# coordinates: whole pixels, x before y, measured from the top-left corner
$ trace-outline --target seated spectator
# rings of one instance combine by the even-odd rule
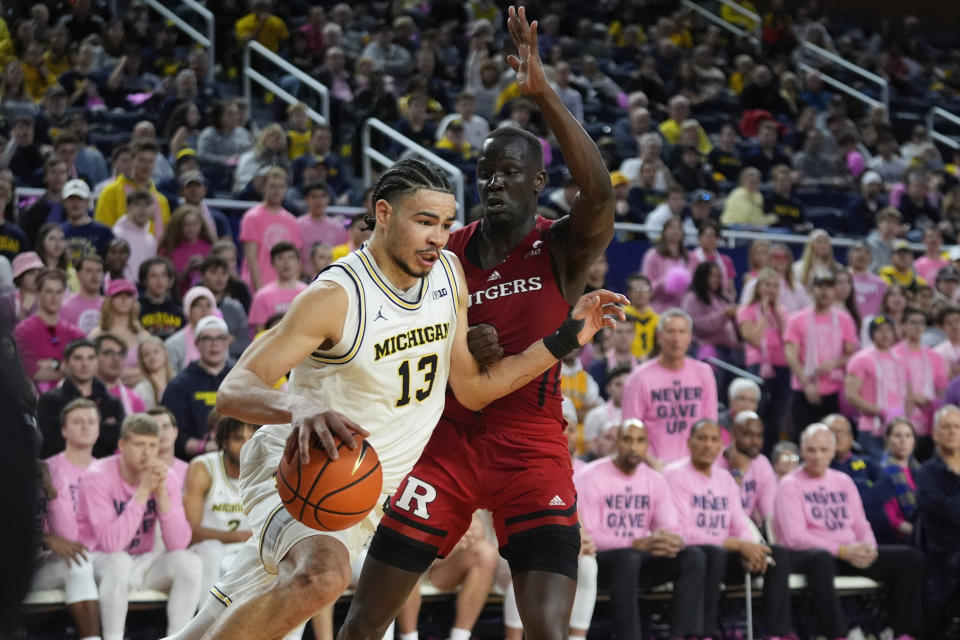
[[[760,386],[750,378],[740,377],[734,379],[726,389],[728,406],[719,413],[717,422],[722,427],[721,436],[724,446],[729,445],[732,441],[731,435],[736,417],[743,412],[752,412],[756,413],[760,406],[762,398]]]
[[[196,349],[199,353],[199,358],[191,362],[169,382],[162,396],[161,404],[172,411],[179,429],[176,448],[178,458],[189,459],[199,454],[216,450],[217,444],[209,439],[210,435],[207,425],[207,417],[215,405],[217,390],[231,368],[227,364],[228,330],[223,320],[214,316],[209,316],[198,322],[194,332]]]
[[[717,459],[716,468],[728,470],[740,488],[741,503],[745,514],[763,531],[767,520],[772,518],[777,488],[777,477],[769,460],[761,452],[764,445],[765,426],[758,415],[753,411],[740,411],[734,419],[732,432],[733,441]]]
[[[78,327],[82,331],[88,334],[99,325],[104,298],[101,293],[104,274],[103,260],[97,254],[88,254],[81,257],[77,263],[77,278],[80,286],[77,292],[66,297],[65,301],[61,309],[61,316],[63,320]]]
[[[893,207],[884,207],[876,216],[876,227],[867,236],[866,242],[871,252],[870,271],[876,271],[885,266],[891,264],[894,252],[894,242],[903,229],[901,223],[902,217],[899,211]]]
[[[640,167],[638,177],[629,190],[627,199],[629,207],[631,220],[638,223],[644,223],[646,215],[667,201],[667,192],[657,187],[659,172],[662,163],[657,159],[644,164]],[[628,175],[618,171],[614,173],[624,176],[624,180],[629,180]]]
[[[287,26],[281,18],[271,13],[273,8],[271,0],[253,0],[250,4],[250,13],[237,20],[234,26],[236,41],[241,48],[251,41],[256,41],[274,53],[278,53],[281,46],[290,36]]]
[[[93,463],[83,476],[79,490],[77,517],[81,541],[91,550],[99,588],[104,638],[119,638],[123,636],[129,593],[136,588],[161,589],[170,592],[166,608],[168,635],[177,633],[189,620],[200,601],[200,566],[185,550],[190,540],[190,528],[185,517],[176,476],[156,454],[162,429],[154,418],[144,413],[125,418],[121,431],[120,453]],[[155,550],[155,528],[159,525],[165,551]]]
[[[282,167],[273,167],[265,174],[264,198],[262,203],[245,212],[241,221],[241,227],[238,239],[244,245],[244,259],[243,276],[254,291],[275,280],[276,276],[270,262],[270,252],[274,244],[281,241],[291,242],[298,250],[302,248],[302,242],[298,225],[294,216],[282,206],[288,185],[288,174]]]
[[[417,143],[428,148],[432,146],[436,137],[436,125],[427,119],[427,97],[422,94],[410,95],[408,102],[407,116],[395,124],[396,131]]]
[[[929,283],[935,282],[939,271],[949,263],[942,250],[943,238],[941,231],[935,227],[928,227],[923,230],[923,242],[926,248],[924,255],[914,261],[914,267],[918,275],[924,280]]]
[[[172,215],[159,244],[159,253],[172,260],[181,292],[195,283],[199,278],[196,272],[200,264],[209,253],[216,238],[211,235],[199,209],[191,205],[181,205]]]
[[[8,220],[4,216],[0,216],[0,255],[11,262],[17,255],[26,251],[29,245],[28,237],[21,227]],[[13,184],[5,179],[0,177],[0,211],[5,211],[13,193]]]
[[[202,214],[204,225],[214,240],[221,238],[232,238],[230,223],[225,214],[218,209],[209,207],[204,199],[207,195],[207,180],[199,170],[178,171],[179,194],[183,204],[190,205],[198,208]],[[195,154],[185,156],[196,159]]]
[[[839,393],[843,386],[844,368],[848,359],[857,349],[858,341],[856,329],[849,313],[834,306],[835,282],[833,274],[817,275],[813,281],[814,307],[795,313],[789,317],[784,335],[786,360],[792,373],[792,387],[795,391],[792,412],[795,427],[819,421],[823,416],[839,411]]]
[[[717,192],[717,185],[702,163],[700,153],[695,147],[684,145],[679,148],[680,162],[672,166],[672,174],[677,183],[687,192],[699,190],[705,190],[713,192]]]
[[[582,436],[583,448],[589,453],[596,453],[596,441],[601,435],[607,426],[612,423],[622,423],[622,411],[623,389],[626,377],[632,370],[629,365],[619,365],[613,367],[604,374],[604,389],[607,399],[605,403],[589,410],[583,418],[583,429]],[[574,438],[575,450],[579,445],[575,420],[574,429]]]
[[[947,368],[941,355],[923,343],[923,336],[927,326],[926,314],[915,308],[907,308],[903,314],[903,340],[892,348],[892,352],[906,372],[906,392],[905,413],[916,429],[917,441],[917,458],[924,461],[932,454],[933,444],[930,436],[934,413],[939,407],[939,399],[943,397],[949,381]]]
[[[201,557],[203,570],[201,584],[202,592],[206,593],[231,565],[243,543],[252,535],[243,507],[238,486],[241,448],[252,436],[259,427],[228,417],[218,420],[214,436],[218,449],[198,456],[192,460],[186,473],[183,500],[185,514],[193,533],[190,551]]]
[[[647,182],[640,179],[643,165],[650,162],[654,165],[655,175],[652,187],[647,187],[663,192],[667,191],[672,179],[669,171],[661,160],[663,144],[659,135],[651,132],[640,137],[638,157],[628,158],[621,163],[619,170],[633,182]]]
[[[287,147],[287,137],[281,125],[273,123],[261,131],[253,148],[239,156],[234,175],[232,191],[236,193],[242,191],[258,172],[274,167],[282,167],[289,170],[290,164]]]
[[[824,136],[818,128],[812,128],[807,134],[804,141],[802,151],[794,155],[792,166],[800,175],[801,184],[806,185],[830,187],[843,185],[847,182],[845,165],[841,164],[836,155],[828,152],[824,147]]]
[[[778,86],[773,80],[773,76],[769,68],[763,64],[755,66],[749,77],[749,82],[744,87],[740,97],[740,106],[743,111],[756,110],[764,110],[776,117],[783,115],[792,115],[790,108],[781,96]]]
[[[722,126],[717,145],[707,156],[707,160],[712,169],[714,180],[737,183],[743,165],[737,145],[738,138],[736,128],[733,124],[727,123]]]
[[[715,357],[732,364],[742,363],[739,340],[734,320],[737,312],[737,306],[725,297],[723,290],[723,280],[720,267],[716,263],[705,262],[698,265],[694,271],[688,293],[684,297],[682,307],[693,320],[693,335],[698,345],[698,358]],[[721,374],[720,379],[725,380],[726,376]]]
[[[48,69],[43,59],[44,49],[40,42],[35,41],[28,44],[23,54],[21,63],[24,77],[24,88],[26,93],[35,103],[39,103],[44,97],[48,89],[57,83],[56,75]]]
[[[303,244],[310,247],[319,242],[332,246],[341,244],[347,240],[347,233],[343,225],[329,218],[327,214],[327,209],[330,203],[330,197],[327,184],[315,182],[304,186],[303,192],[308,208],[307,214],[297,219]],[[317,274],[307,258],[302,264],[303,273],[311,279]]]
[[[704,588],[704,552],[699,547],[687,546],[682,536],[669,486],[663,476],[645,463],[648,447],[647,429],[641,421],[629,420],[614,428],[617,433],[615,455],[583,468],[575,477],[582,526],[597,547],[598,583],[610,589],[613,606],[614,624],[618,637],[641,638],[640,619],[636,594],[637,587],[650,588],[668,581],[675,582],[670,610],[670,633],[677,637],[696,636],[703,633]]]
[[[892,185],[901,181],[908,168],[908,162],[902,159],[898,153],[898,146],[896,140],[892,135],[888,134],[881,137],[877,142],[878,154],[867,162],[867,167],[879,174],[883,181],[888,185]]]
[[[240,302],[248,314],[252,298],[249,286],[239,277],[237,270],[238,262],[237,248],[232,240],[224,239],[216,241],[209,256],[221,258],[230,266],[230,273],[226,289],[226,294]]]
[[[778,219],[777,214],[764,214],[764,197],[759,191],[761,176],[759,169],[748,167],[740,172],[739,186],[732,191],[727,198],[721,220],[724,225],[748,225],[762,227],[767,227],[776,223]]]
[[[761,179],[765,182],[769,180],[771,168],[778,165],[790,165],[790,160],[781,149],[778,143],[778,131],[777,124],[771,120],[765,120],[759,125],[757,135],[757,144],[744,156],[744,165],[755,168],[759,170]]]
[[[363,215],[355,215],[349,221],[347,229],[348,237],[347,242],[333,247],[331,257],[334,262],[356,250],[372,235],[372,230],[368,228]]]
[[[95,213],[95,219],[111,228],[126,213],[127,193],[132,190],[147,190],[153,197],[154,202],[151,213],[150,231],[157,237],[161,237],[165,226],[170,218],[169,204],[165,196],[158,192],[151,176],[156,166],[159,147],[154,141],[135,142],[132,148],[132,161],[129,175],[121,174],[111,183],[104,188],[97,202]]]
[[[133,274],[139,274],[141,263],[157,255],[158,240],[150,231],[151,220],[153,212],[154,200],[149,191],[137,189],[130,192],[126,197],[127,205],[126,212],[114,225],[112,231],[114,236],[126,240],[131,249],[131,254],[127,264]]]
[[[227,325],[232,338],[229,350],[231,358],[238,359],[243,352],[250,343],[251,334],[247,314],[240,302],[228,295],[227,291],[230,275],[230,268],[227,262],[222,258],[210,255],[199,266],[200,284],[212,291],[217,303],[217,307]]]
[[[881,466],[893,485],[894,494],[883,507],[893,531],[893,536],[880,542],[909,544],[913,538],[914,528],[919,516],[917,508],[917,489],[915,477],[921,466],[914,456],[916,437],[914,427],[907,418],[899,417],[890,421],[886,428],[886,449],[881,461]]]
[[[172,286],[175,280],[175,271],[172,263],[167,257],[155,257],[144,260],[139,269],[139,280],[143,288],[143,293],[138,300],[140,309],[139,321],[144,330],[160,339],[165,340],[181,329],[184,322],[183,310],[174,300],[171,295]]]
[[[562,395],[570,400],[573,404],[577,414],[577,428],[576,439],[578,456],[586,452],[586,446],[583,429],[583,421],[586,414],[594,408],[601,405],[603,401],[600,395],[598,384],[591,377],[583,367],[580,358],[582,349],[576,349],[561,360],[560,382]]]
[[[482,147],[483,141],[490,130],[489,123],[482,117],[476,114],[476,96],[471,90],[465,89],[458,95],[455,103],[454,112],[444,117],[437,126],[436,136],[438,140],[442,138],[448,125],[454,120],[459,118],[463,126],[465,139],[473,149],[478,150]]]
[[[439,138],[434,146],[437,149],[452,155],[455,160],[466,162],[470,162],[475,159],[477,152],[465,138],[465,130],[461,120],[455,119],[448,124],[443,134]]]
[[[930,203],[930,188],[928,182],[928,177],[923,171],[911,170],[905,177],[906,188],[899,202],[899,209],[902,215],[904,223],[914,228],[924,228],[938,223],[941,219],[940,212]]]
[[[65,375],[62,366],[65,348],[70,341],[85,337],[79,328],[66,322],[59,317],[66,285],[66,275],[60,269],[43,269],[36,278],[38,308],[36,314],[25,319],[16,326],[13,334],[19,349],[22,362],[26,373],[35,383],[41,393],[49,390],[56,386]]]
[[[138,363],[143,379],[134,387],[134,391],[141,397],[148,411],[157,406],[168,383],[174,376],[174,372],[170,366],[168,353],[162,339],[151,335],[142,340],[138,346]]]
[[[872,346],[866,346],[851,357],[847,365],[847,372],[844,385],[844,395],[847,403],[859,412],[857,440],[864,452],[879,459],[883,452],[883,435],[890,420],[898,415],[904,415],[908,405],[907,376],[904,364],[891,350],[897,338],[894,322],[884,314],[873,315],[868,328]]]
[[[679,140],[683,125],[690,115],[690,101],[682,95],[674,95],[668,103],[668,117],[658,127],[658,131],[669,144],[676,144]],[[697,147],[701,154],[706,155],[712,151],[712,145],[705,131],[699,127]]]
[[[890,623],[895,636],[920,633],[922,556],[918,550],[904,546],[884,545],[878,548],[853,480],[841,472],[828,468],[836,447],[835,436],[825,424],[812,424],[803,430],[801,443],[804,466],[790,473],[781,480],[775,502],[774,526],[778,542],[791,550],[790,561],[792,570],[806,575],[809,589],[817,616],[816,633],[831,638],[844,637],[848,631],[846,620],[834,588],[834,576],[839,575],[864,575],[883,583],[890,592]]]
[[[864,172],[860,180],[860,195],[853,201],[848,209],[848,229],[858,234],[866,234],[876,226],[876,220],[878,213],[887,205],[887,197],[883,192],[884,184],[883,180],[877,172],[871,170]]]
[[[217,308],[215,298],[210,290],[198,285],[188,290],[183,300],[187,323],[181,329],[165,340],[165,344],[168,351],[171,367],[175,373],[181,373],[190,363],[198,358],[200,354],[195,345],[196,341],[194,332],[200,320],[210,315],[214,315]]]
[[[64,451],[65,441],[62,431],[61,411],[72,401],[82,398],[92,401],[99,411],[99,435],[93,447],[93,455],[98,458],[110,455],[116,450],[121,424],[125,414],[121,402],[109,393],[105,384],[96,377],[98,363],[95,343],[85,338],[70,341],[64,353],[64,379],[61,385],[39,396],[37,408],[37,425],[43,439],[40,455],[45,458]]]
[[[92,2],[81,2],[72,4],[70,11],[60,19],[60,25],[66,28],[70,35],[70,40],[74,42],[81,42],[91,35],[95,34],[100,35],[105,29],[104,19],[96,11]]]
[[[132,388],[124,384],[121,379],[128,350],[126,344],[118,337],[109,333],[102,333],[96,339],[98,362],[98,377],[104,382],[109,392],[120,400],[126,415],[144,412],[147,408],[144,401]]]
[[[486,602],[498,568],[499,558],[495,545],[486,539],[484,522],[476,511],[470,526],[458,543],[444,558],[435,560],[422,578],[439,589],[448,590],[458,590],[455,603],[455,614],[448,638],[467,640]],[[397,629],[401,637],[417,637],[418,621],[422,600],[419,583],[413,589],[397,615]]]
[[[310,137],[306,153],[294,159],[291,168],[293,183],[301,188],[301,194],[306,196],[301,187],[310,182],[303,178],[304,170],[311,160],[321,161],[326,169],[326,182],[338,196],[349,195],[351,192],[350,185],[343,175],[339,160],[335,154],[331,153],[332,142],[332,134],[329,125],[315,124]]]
[[[286,111],[287,119],[287,126],[285,131],[289,161],[301,156],[308,152],[312,129],[312,124],[309,117],[307,105],[301,101],[288,106]],[[270,166],[281,163],[275,162]]]
[[[660,315],[657,338],[661,356],[636,368],[624,382],[623,420],[639,419],[646,425],[650,448],[646,460],[656,469],[686,456],[685,440],[692,425],[705,417],[715,421],[717,414],[717,396],[715,376],[708,365],[686,356],[692,341],[692,321],[687,313],[679,309],[669,309]]]
[[[155,418],[161,427],[161,433],[158,451],[158,456],[176,476],[178,484],[178,489],[182,496],[189,464],[187,462],[174,456],[175,445],[179,431],[172,412],[161,404],[145,412]],[[212,414],[210,419],[217,417]]]
[[[45,192],[20,214],[20,223],[28,241],[35,245],[40,227],[47,223],[62,223],[65,219],[62,192],[67,181],[67,165],[58,158],[54,157],[47,160],[43,165],[43,181],[46,187]]]
[[[299,250],[290,242],[277,242],[270,251],[272,267],[277,275],[277,279],[263,286],[254,295],[249,316],[250,327],[254,336],[263,330],[269,318],[277,314],[285,313],[296,296],[308,286],[299,279],[301,268]]]
[[[933,437],[936,444],[935,453],[916,474],[916,489],[920,528],[923,532],[924,545],[929,573],[925,601],[931,637],[945,637],[954,613],[953,604],[960,588],[960,511],[958,507],[960,495],[960,409],[955,405],[947,404],[936,413],[934,424]]]
[[[65,112],[67,108],[67,94],[64,88],[58,84],[54,84],[45,91],[35,122],[35,132],[37,141],[45,146],[51,144],[62,135],[70,133],[66,130],[67,121]],[[75,169],[71,166],[71,172]]]
[[[409,51],[393,42],[393,30],[388,24],[384,23],[372,34],[373,36],[369,43],[363,50],[360,57],[371,59],[375,71],[381,71],[399,80],[403,84],[409,78],[414,66],[414,59]]]
[[[809,226],[805,217],[804,205],[793,196],[794,179],[790,168],[784,165],[777,165],[771,171],[771,184],[772,190],[771,194],[764,202],[765,209],[771,214],[777,216],[777,220],[773,224],[778,227],[785,227],[795,231],[805,231]]]
[[[124,367],[122,374],[126,385],[131,386],[140,381],[140,372],[138,366],[137,349],[138,343],[149,335],[140,324],[138,319],[140,314],[137,301],[137,290],[131,281],[117,279],[110,282],[107,288],[99,325],[88,334],[91,339],[96,339],[104,333],[110,333],[121,341],[127,347],[124,351],[125,358],[123,362]]]
[[[620,161],[639,155],[640,141],[645,134],[651,132],[651,115],[646,104],[641,103],[630,107],[627,117],[621,119],[614,123],[613,130],[616,146],[616,154]],[[645,102],[647,97],[643,96]]]
[[[884,280],[868,269],[871,262],[871,247],[867,242],[857,241],[850,249],[848,255],[848,261],[853,283],[856,304],[859,312],[864,319],[879,312],[882,305],[883,296],[888,288]]]
[[[64,589],[65,603],[76,627],[78,636],[83,638],[100,637],[100,615],[94,571],[86,548],[79,538],[76,514],[80,478],[93,462],[92,449],[99,435],[100,416],[95,403],[84,399],[74,399],[62,409],[61,428],[66,444],[66,450],[41,462],[49,473],[49,482],[56,495],[47,498],[40,517],[45,521],[40,542],[43,550],[37,561],[30,589]]]
[[[636,324],[636,333],[632,348],[633,355],[643,361],[650,355],[654,348],[655,336],[659,321],[659,316],[650,304],[652,296],[652,283],[646,275],[637,272],[627,276],[625,284],[630,305],[624,307],[625,315]]]
[[[105,256],[108,244],[113,238],[113,234],[109,227],[96,221],[89,215],[90,197],[90,188],[83,180],[77,179],[68,182],[63,188],[63,204],[65,215],[65,221],[60,224],[67,243],[68,261],[73,263],[86,253],[95,253],[101,256]]]
[[[788,441],[779,441],[773,448],[771,454],[772,464],[777,476],[778,482],[798,467],[800,460],[800,452],[799,448],[795,443]]]
[[[703,587],[706,593],[704,611],[704,636],[718,635],[718,617],[722,582],[728,585],[737,584],[744,576],[743,571],[764,575],[763,626],[766,633],[776,636],[788,636],[792,633],[788,579],[789,575],[788,555],[785,549],[759,543],[741,503],[740,489],[730,474],[716,465],[722,446],[719,426],[714,419],[700,418],[691,426],[688,440],[689,458],[676,461],[664,468],[664,476],[670,488],[677,512],[678,523],[686,544],[698,546],[704,553],[706,563]]]
[[[32,115],[25,114],[16,116],[10,129],[10,137],[0,157],[0,167],[9,169],[13,174],[17,185],[30,185],[33,179],[34,172],[43,165],[45,159],[39,143],[35,139],[35,123]],[[8,97],[4,93],[4,98]]]
[[[224,166],[236,166],[239,156],[254,147],[254,138],[251,132],[240,125],[240,110],[235,101],[214,103],[209,116],[210,125],[202,130],[197,141],[197,156],[201,161]]]

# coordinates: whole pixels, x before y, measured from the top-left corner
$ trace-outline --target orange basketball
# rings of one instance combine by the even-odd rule
[[[322,531],[334,531],[346,529],[363,520],[378,502],[383,483],[382,470],[378,455],[370,444],[360,436],[354,435],[359,446],[352,451],[342,441],[338,441],[339,460],[332,461],[317,439],[313,439],[310,454],[310,463],[302,465],[298,454],[289,464],[282,458],[277,473],[277,488],[285,508],[298,520],[309,527]]]

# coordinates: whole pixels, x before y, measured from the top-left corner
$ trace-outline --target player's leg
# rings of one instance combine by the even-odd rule
[[[78,563],[74,562],[68,567],[65,579],[65,599],[68,611],[74,621],[79,639],[100,637],[100,612],[97,589],[92,562],[88,558],[82,560]]]
[[[405,570],[379,560],[373,555],[372,549],[364,564],[346,619],[337,636],[338,640],[380,640],[391,623],[399,614],[409,595],[418,584],[424,570]],[[430,562],[433,558],[431,553]]]
[[[396,622],[400,636],[400,640],[407,640],[412,637],[417,637],[419,615],[422,603],[422,595],[420,589],[419,580],[418,583],[411,591],[398,614]]]
[[[130,590],[130,578],[133,562],[129,554],[122,552],[113,553],[96,553],[94,557],[94,572],[98,587],[100,607],[102,636],[104,640],[122,640]]]
[[[224,544],[218,540],[212,539],[208,539],[191,546],[188,550],[200,557],[202,569],[201,583],[201,593],[207,593],[214,585],[221,575],[221,570],[225,548]]]
[[[174,634],[183,629],[194,616],[202,596],[202,566],[192,552],[184,550],[165,552],[155,559],[146,570],[142,583],[146,588],[164,591],[169,593],[166,607],[167,619],[167,635]]]
[[[204,636],[207,640],[248,637],[261,639],[280,638],[305,622],[326,605],[335,602],[350,583],[350,562],[348,550],[341,541],[326,535],[313,535],[297,541],[279,562],[277,579],[272,581],[266,588],[246,599],[232,604]]]
[[[333,622],[334,602],[326,605],[317,613],[311,619],[310,624],[315,640],[334,640],[333,627]]]
[[[456,549],[446,558],[435,563],[429,570],[429,580],[438,589],[449,590],[460,586],[456,601],[456,612],[453,627],[450,634],[450,640],[469,640],[471,632],[484,606],[492,588],[499,560],[497,549],[485,539],[480,539],[466,549]]]

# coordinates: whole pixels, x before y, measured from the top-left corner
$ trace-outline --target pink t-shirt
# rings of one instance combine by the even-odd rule
[[[65,321],[76,326],[82,331],[88,334],[99,325],[103,301],[103,297],[87,298],[78,293],[68,296],[61,308],[60,317]]]
[[[864,318],[877,314],[881,311],[883,297],[888,287],[884,280],[875,274],[870,272],[852,274],[855,299],[860,316]]]
[[[844,344],[851,344],[857,347],[858,341],[853,320],[847,311],[837,309],[837,322],[840,332],[840,341],[836,338],[831,311],[815,315],[815,335],[811,338],[816,340],[816,366],[827,361],[842,356]],[[784,337],[784,343],[794,343],[798,345],[798,355],[800,362],[806,364],[809,318],[816,312],[811,308],[794,313],[788,321]],[[844,373],[842,366],[837,368],[819,377],[817,386],[821,395],[829,395],[837,393],[842,389]],[[802,390],[802,386],[796,376],[792,376],[791,382],[793,390]]]
[[[617,468],[612,458],[605,458],[597,463],[586,467],[574,477],[578,498],[578,509],[581,521],[600,551],[630,547],[634,539],[644,539],[660,528],[674,533],[680,533],[675,509],[666,480],[662,475],[645,464],[640,464],[631,475],[627,475]]]
[[[308,286],[298,280],[293,288],[286,288],[279,286],[278,282],[275,281],[265,285],[254,294],[252,301],[249,316],[249,323],[252,331],[259,326],[265,325],[268,319],[276,313],[285,313],[296,296]]]
[[[270,262],[270,249],[279,242],[286,241],[295,245],[302,253],[303,245],[297,220],[291,213],[283,209],[272,211],[266,208],[262,203],[248,210],[242,217],[239,238],[240,242],[252,242],[257,244],[257,262],[260,272],[262,286],[276,280],[276,274]],[[248,263],[244,261],[242,276],[245,281],[252,286]]]
[[[79,490],[78,515],[79,538],[90,550],[109,552],[125,551],[131,554],[142,554],[153,550],[155,535],[155,527],[159,521],[164,544],[168,550],[186,549],[193,533],[185,516],[177,477],[171,469],[167,471],[166,488],[170,506],[166,514],[160,514],[152,496],[145,506],[132,499],[137,487],[125,483],[120,472],[120,454],[95,461],[82,477]]]
[[[859,493],[852,479],[843,472],[827,469],[821,478],[810,477],[802,467],[787,475],[781,480],[775,501],[774,527],[778,543],[792,550],[825,549],[835,556],[839,547],[861,542],[876,546],[876,540],[865,514]]]
[[[46,460],[52,484],[57,492],[57,498],[47,503],[47,524],[50,532],[67,540],[75,541],[79,539],[78,534],[77,511],[79,486],[81,477],[88,468],[76,466],[66,458],[65,451],[51,457]]]
[[[667,291],[666,275],[673,269],[679,267],[689,272],[687,261],[682,258],[673,258],[660,255],[655,247],[651,247],[645,254],[642,261],[641,272],[650,279],[652,286],[651,306],[659,313],[671,307],[680,307],[687,290],[686,286],[676,291]]]
[[[158,244],[156,238],[149,230],[149,226],[145,228],[138,227],[124,215],[117,222],[112,229],[115,237],[122,238],[128,242],[131,248],[130,257],[127,264],[131,281],[138,282],[139,268],[144,261],[157,255]]]
[[[327,217],[317,221],[308,214],[297,218],[297,222],[300,229],[304,250],[302,254],[302,263],[305,271],[310,274],[313,270],[310,264],[310,251],[316,242],[321,242],[333,247],[348,242],[349,234],[343,225]]]
[[[697,545],[701,544],[721,546],[726,538],[731,537],[754,542],[754,535],[742,506],[739,488],[729,472],[714,466],[708,476],[695,468],[689,458],[669,464],[664,470],[664,475],[671,489],[682,535],[687,545]]]
[[[778,484],[777,476],[768,458],[763,455],[757,455],[751,462],[739,485],[742,507],[745,513],[759,525],[774,514],[774,505]],[[731,466],[725,455],[719,455],[715,467],[729,471]]]
[[[20,322],[14,329],[13,335],[19,350],[25,372],[31,379],[36,375],[39,369],[39,360],[49,359],[64,360],[64,349],[72,340],[85,338],[86,334],[77,327],[61,319],[52,327],[48,326],[41,317],[34,315]],[[35,383],[40,393],[44,393],[57,386],[58,381],[44,381]]]
[[[625,382],[623,393],[622,410],[622,420],[639,419],[645,424],[652,454],[664,462],[672,462],[688,456],[687,441],[690,427],[699,420],[705,418],[716,420],[718,415],[716,382],[712,370],[708,365],[691,358],[686,358],[682,370],[672,370],[662,367],[658,359],[652,360],[634,369]]]
[[[948,337],[933,348],[936,353],[940,355],[944,362],[949,377],[954,367],[960,360],[960,345],[954,345]]]
[[[894,353],[881,351],[872,346],[860,350],[851,357],[847,365],[847,374],[859,378],[862,382],[860,393],[864,400],[874,404],[883,405],[886,409],[885,413],[891,417],[903,414],[906,398],[907,375],[901,361]],[[858,419],[858,428],[860,432],[883,436],[887,420],[886,415],[878,416],[869,416],[861,414]],[[878,389],[881,385],[886,388],[886,401],[882,404],[878,398]]]
[[[185,461],[175,457],[170,465],[170,468],[176,477],[179,484],[180,492],[181,493],[177,495],[181,495],[185,487],[185,482],[189,464]]]
[[[177,273],[182,274],[187,268],[191,259],[198,257],[201,259],[206,258],[211,249],[212,245],[201,238],[198,238],[192,242],[183,242],[175,247],[173,251],[168,256],[173,262]]]
[[[766,348],[769,363],[773,366],[787,366],[783,346],[782,327],[778,328],[773,316],[768,316],[763,338]],[[761,317],[760,304],[756,303],[741,308],[737,315],[738,326],[744,322],[757,323]],[[755,347],[744,339],[745,357],[745,364],[748,366],[763,363],[763,354],[761,348]]]
[[[941,257],[935,258],[930,258],[925,255],[914,261],[914,269],[927,283],[935,283],[937,275],[940,269],[949,264],[948,260]]]
[[[892,347],[891,351],[905,369],[907,381],[914,393],[932,400],[926,408],[916,407],[909,416],[918,436],[930,436],[933,420],[933,415],[939,407],[942,396],[949,382],[946,366],[942,357],[930,347],[911,348],[905,340]]]
[[[135,413],[140,413],[146,411],[146,404],[137,392],[121,383],[118,383],[108,388],[108,392],[121,400],[126,416]]]

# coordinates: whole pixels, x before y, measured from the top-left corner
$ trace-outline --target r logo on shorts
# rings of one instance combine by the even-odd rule
[[[416,501],[416,507],[411,513],[424,520],[430,520],[430,515],[426,506],[437,498],[437,491],[435,487],[411,475],[407,479],[406,485],[402,494],[395,504],[396,508],[406,511],[411,511],[411,501]]]

